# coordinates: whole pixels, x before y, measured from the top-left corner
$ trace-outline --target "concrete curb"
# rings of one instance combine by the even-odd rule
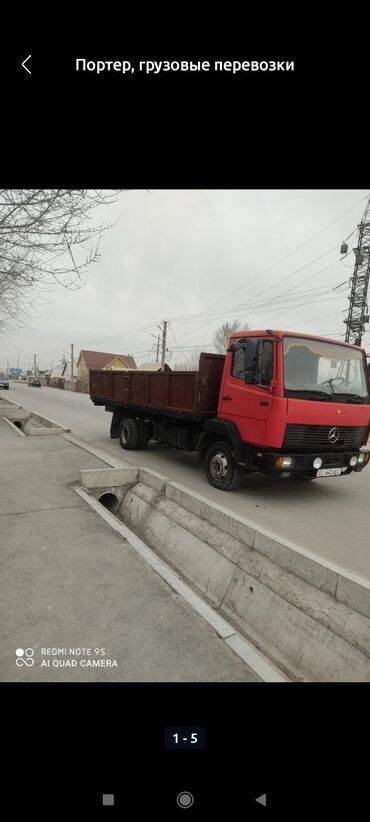
[[[32,419],[32,417],[40,422],[45,424],[48,430],[41,430],[28,425],[27,435],[37,436],[48,434],[62,434],[70,432],[70,428],[65,427],[47,417],[39,415],[36,412],[30,411],[12,400],[7,400],[7,404],[13,406],[12,410],[14,413],[14,407],[21,411],[28,413]],[[0,405],[0,411],[3,404],[2,402]]]
[[[102,491],[101,480],[107,480],[107,490],[120,489],[117,505],[121,519],[127,525],[206,598],[212,606],[229,619],[253,642],[264,648],[265,654],[292,677],[314,679],[321,681],[370,681],[370,623],[368,618],[370,582],[333,564],[314,559],[309,553],[239,517],[234,518],[224,509],[218,509],[203,498],[167,481],[165,477],[145,469],[129,468],[81,472],[84,486],[94,492],[98,487]]]
[[[63,426],[51,419],[47,417],[39,415],[35,412],[31,411],[31,415],[36,419],[41,422],[47,423],[45,424],[52,429],[58,429],[58,433],[68,433],[71,429]]]
[[[9,404],[13,406],[15,406],[21,409],[24,407],[14,401],[4,397],[0,398],[4,401],[0,403],[2,407],[3,403],[3,402]]]
[[[273,660],[296,677],[298,673],[308,678],[323,681],[370,680],[370,624],[367,618],[335,600],[330,595],[302,582],[292,573],[278,567],[266,558],[241,543],[235,544],[228,535],[218,530],[216,537],[208,522],[194,516],[190,518],[188,512],[147,486],[139,483],[126,493],[119,511],[124,522],[142,537],[163,558],[169,562],[217,608],[225,615],[233,620],[249,638],[255,638]]]
[[[16,426],[13,422],[6,417],[2,415],[2,419],[16,432],[19,436],[24,437],[26,436],[23,431]]]
[[[112,457],[102,450],[89,444],[69,433],[65,433],[63,436],[66,440],[74,444],[81,449],[86,451],[96,457],[101,461],[104,462],[111,467],[119,469],[126,467],[130,467],[122,460],[118,460]]]
[[[167,482],[165,494],[191,512],[205,519],[216,527],[258,552],[263,554],[286,570],[291,571],[312,585],[334,596],[338,588],[339,576],[347,578],[350,585],[355,575],[338,565],[318,556],[312,552],[265,529],[253,522],[237,515],[231,515],[228,510],[220,506],[215,506],[206,499],[196,493],[192,494],[180,485],[172,482]],[[370,595],[370,582],[363,578],[358,577],[357,581],[361,581],[368,590]],[[370,616],[370,596],[369,605],[366,616]]]
[[[110,471],[106,474],[107,480],[110,473],[110,479],[107,485],[132,484],[138,480],[201,519],[205,520],[218,529],[257,553],[261,554],[284,570],[294,574],[317,589],[326,593],[370,619],[370,581],[359,575],[316,555],[300,546],[258,526],[253,522],[236,515],[231,515],[229,511],[221,506],[215,506],[203,497],[195,493],[191,493],[179,484],[168,481],[166,477],[148,469],[127,467],[119,463],[115,468],[119,468],[121,473],[116,475],[118,480],[113,480],[114,472]],[[91,471],[85,471],[83,485],[91,488],[96,487],[96,479],[99,475]],[[130,477],[127,481],[118,481],[125,471],[129,472]],[[91,453],[100,458],[101,452],[97,449],[87,448]]]
[[[96,500],[90,496],[82,489],[76,486],[75,491],[113,528],[123,537],[134,550],[138,552],[155,571],[207,621],[223,641],[239,656],[243,659],[262,681],[269,682],[287,682],[291,680],[276,666],[271,663],[258,649],[249,642],[229,623],[212,608],[197,594],[149,547],[135,534],[113,516]]]
[[[89,469],[80,471],[82,488],[95,488],[116,487],[136,484],[138,480],[138,468],[126,468],[107,469]]]

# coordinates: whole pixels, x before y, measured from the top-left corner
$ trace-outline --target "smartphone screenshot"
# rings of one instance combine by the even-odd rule
[[[19,805],[43,820],[62,814],[87,819],[180,818],[301,819],[340,812],[359,819],[368,807],[366,753],[370,667],[370,467],[370,182],[365,163],[358,163],[365,125],[349,126],[356,102],[343,98],[341,82],[348,70],[339,48],[329,53],[319,37],[302,51],[295,39],[224,44],[134,46],[126,37],[119,45],[45,41],[43,48],[23,36],[1,55],[8,126],[3,128],[0,203],[0,487],[1,598],[0,685],[4,718],[4,809],[10,819]],[[359,59],[350,64],[353,83],[364,84]]]

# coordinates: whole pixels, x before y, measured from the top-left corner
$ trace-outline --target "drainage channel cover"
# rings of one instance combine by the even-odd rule
[[[22,430],[25,435],[31,435],[35,433],[40,433],[57,434],[64,430],[62,427],[48,425],[41,420],[36,418],[29,412],[24,409],[17,410],[9,405],[6,407],[0,407],[0,413],[14,426]]]

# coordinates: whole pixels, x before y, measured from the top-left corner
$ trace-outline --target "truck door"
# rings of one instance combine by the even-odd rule
[[[228,419],[235,422],[242,440],[262,446],[266,443],[266,430],[271,411],[272,395],[269,390],[270,383],[274,376],[274,341],[268,338],[256,337],[248,337],[238,341],[232,346],[231,357],[228,361],[229,369],[225,363],[225,371],[220,394],[218,416],[222,419]]]

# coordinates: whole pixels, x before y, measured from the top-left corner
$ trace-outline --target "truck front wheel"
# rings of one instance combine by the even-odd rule
[[[207,479],[212,486],[220,490],[226,491],[230,491],[239,487],[244,476],[244,469],[237,465],[235,459],[229,446],[226,442],[221,441],[211,444],[206,454],[205,461],[205,468]]]
[[[122,448],[126,450],[133,450],[137,448],[139,439],[139,429],[138,424],[136,420],[131,418],[126,418],[122,420],[119,429],[119,440]]]

